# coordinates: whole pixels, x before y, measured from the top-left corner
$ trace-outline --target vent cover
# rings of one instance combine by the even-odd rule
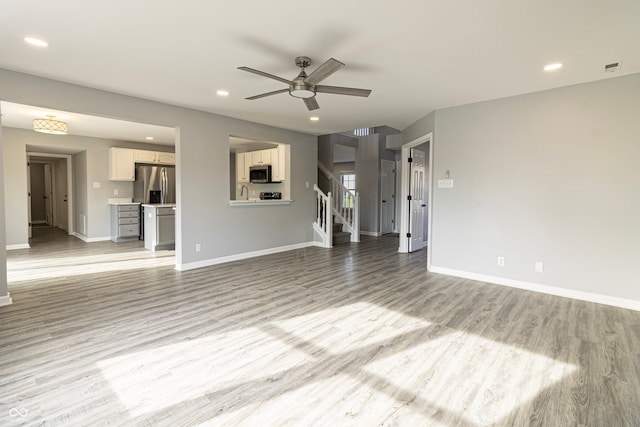
[[[622,65],[622,62],[620,61],[616,61],[618,62],[613,62],[605,65],[604,68],[604,72],[616,72],[620,70]]]

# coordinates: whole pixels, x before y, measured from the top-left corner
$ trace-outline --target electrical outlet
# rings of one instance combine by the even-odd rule
[[[505,265],[505,258],[501,256],[497,257],[497,265],[502,267],[503,266]]]
[[[101,188],[101,183],[99,182],[93,182],[93,187],[94,189],[98,189]]]
[[[196,243],[195,247],[195,251],[197,252],[201,252],[201,245],[200,243]]]
[[[535,272],[539,272],[540,273],[544,272],[544,267],[543,262],[539,261],[536,261],[534,266]]]
[[[119,195],[119,191],[118,189],[114,189],[113,192],[113,193],[115,196]]]

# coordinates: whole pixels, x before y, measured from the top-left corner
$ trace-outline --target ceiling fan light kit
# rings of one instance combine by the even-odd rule
[[[369,89],[361,89],[345,87],[319,85],[319,83],[337,71],[345,66],[345,64],[332,58],[326,61],[310,74],[306,74],[305,70],[311,63],[311,58],[304,56],[300,56],[295,59],[296,64],[301,70],[295,79],[289,80],[258,70],[247,67],[238,67],[238,69],[276,80],[289,85],[288,89],[283,89],[262,94],[246,98],[248,100],[253,100],[281,93],[288,92],[290,96],[302,99],[309,111],[320,108],[315,97],[317,93],[327,93],[353,96],[368,97],[371,92]]]

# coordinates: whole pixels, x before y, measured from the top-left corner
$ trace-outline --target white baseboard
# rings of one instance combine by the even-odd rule
[[[545,285],[488,275],[481,274],[435,266],[431,265],[430,272],[457,277],[480,281],[515,288],[548,294],[563,297],[623,308],[636,311],[640,311],[640,301],[581,291]]]
[[[11,250],[26,249],[30,249],[30,245],[28,244],[15,244],[11,245],[6,245],[6,250]]]
[[[8,293],[6,296],[0,296],[0,306],[12,305],[12,299]]]
[[[360,235],[364,235],[376,237],[379,237],[383,234],[380,232],[362,231],[361,229],[360,234]]]
[[[70,233],[70,235],[72,235],[88,243],[104,241],[112,240],[110,236],[105,236],[101,237],[89,238],[81,234],[77,233]]]
[[[311,242],[307,242],[255,251],[210,259],[189,263],[176,265],[176,270],[185,271],[234,261],[283,252],[309,247],[318,247],[320,242]]]

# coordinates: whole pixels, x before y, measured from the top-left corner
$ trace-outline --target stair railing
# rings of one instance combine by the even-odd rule
[[[351,232],[351,242],[360,242],[359,209],[359,193],[351,190],[346,187],[322,163],[318,161],[318,169],[327,177],[330,182],[330,192],[333,196],[331,206],[333,214],[338,218],[343,225],[343,231]]]
[[[333,243],[332,241],[333,235],[333,217],[331,212],[332,198],[333,200],[332,193],[325,194],[318,186],[314,184],[314,189],[317,195],[316,212],[316,218],[313,224],[314,230],[321,236],[321,246],[327,248],[331,248]]]

